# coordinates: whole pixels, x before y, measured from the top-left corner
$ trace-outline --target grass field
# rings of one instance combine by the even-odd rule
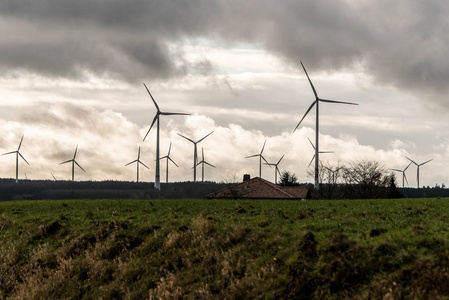
[[[295,298],[299,299],[322,298],[398,299],[403,297],[428,299],[449,296],[449,224],[449,199],[428,199],[311,201],[156,200],[93,200],[0,202],[0,298],[15,297],[38,298],[125,298],[130,299],[153,298]]]

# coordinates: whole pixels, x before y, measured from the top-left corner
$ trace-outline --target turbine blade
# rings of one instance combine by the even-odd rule
[[[322,102],[333,103],[342,104],[355,105],[359,105],[356,103],[349,102],[337,101],[333,100],[320,99],[318,100]]]
[[[77,150],[75,150],[73,159],[77,158],[76,157],[78,146],[77,144],[76,149]]]
[[[178,133],[178,135],[182,137],[195,144],[196,143],[192,140]]]
[[[2,155],[6,155],[11,154],[18,152],[19,151],[13,151],[6,153],[2,154]]]
[[[156,114],[149,129],[146,134],[143,140],[144,142],[145,140],[148,135],[154,124],[158,118],[158,114]]]
[[[281,174],[278,167],[276,165],[276,170],[281,177]]]
[[[169,156],[168,158],[175,166],[179,167]]]
[[[409,158],[407,156],[406,158],[417,166],[418,166],[418,164]]]
[[[170,144],[169,149],[167,157],[170,156],[171,149],[172,143],[171,141]]]
[[[138,151],[138,156],[137,160],[141,159],[140,158],[140,149],[141,151],[140,147],[140,145]]]
[[[148,170],[149,168],[149,167],[139,160],[137,162],[141,164],[147,168]]]
[[[314,154],[308,166],[308,168],[309,168],[316,156],[315,154]]]
[[[68,161],[61,162],[60,165],[63,164],[71,162],[73,160],[66,160]]]
[[[390,170],[398,172],[403,172],[403,170],[395,169],[390,169]]]
[[[19,151],[18,153],[23,160],[29,165],[30,165],[27,161],[22,155]]]
[[[411,161],[403,171],[405,172],[409,167],[412,163]]]
[[[319,151],[320,154],[326,154],[327,152],[327,154],[331,153],[335,153],[331,151]]]
[[[53,173],[51,172],[50,172],[55,181],[57,181],[57,180]]]
[[[262,155],[264,148],[266,144],[266,140],[267,141],[266,139],[263,145],[262,149],[260,153]]]
[[[75,161],[74,161],[77,166],[82,170],[85,172],[85,170]]]
[[[21,147],[24,136],[23,135],[19,144],[17,152],[18,151],[19,151]]]
[[[215,166],[209,163],[204,161],[204,163],[214,168],[217,168]]]
[[[164,112],[160,112],[161,115],[190,115],[192,114],[184,113],[178,113]]]
[[[316,91],[306,70],[302,62],[301,61],[302,68],[303,66],[304,72],[305,72],[309,82],[311,86],[313,91],[316,98],[318,99],[318,96]]]
[[[249,158],[256,157],[260,156],[260,154],[257,154],[253,155],[245,157],[245,158]]]
[[[433,160],[434,159],[431,159],[425,162],[420,164],[420,166],[421,166]]]
[[[307,115],[316,103],[316,100],[315,100],[308,109],[302,118],[293,131],[294,133],[296,130]]]
[[[206,138],[214,132],[213,130],[212,132],[211,132],[195,143],[198,143],[205,139]]]
[[[131,162],[130,162],[124,166],[127,166],[138,161],[139,160],[135,160]]]
[[[268,164],[268,161],[261,155],[260,155],[263,160]],[[271,167],[271,166],[270,165],[270,167]]]
[[[308,139],[314,150],[316,150],[315,146],[314,145],[310,139],[309,137]]]
[[[406,176],[404,172],[403,174],[404,178],[408,186],[408,184],[409,184]]]
[[[281,161],[285,155],[285,153],[279,160],[277,164],[275,165],[278,165]]]
[[[145,87],[150,96],[154,103],[155,107],[156,107],[158,112],[160,112],[160,110],[157,103],[156,102],[151,93],[147,87],[145,83],[142,84],[145,86]]]
[[[202,159],[204,162],[204,150],[202,146]]]

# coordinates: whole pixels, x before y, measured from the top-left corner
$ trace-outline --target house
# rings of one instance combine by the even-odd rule
[[[207,195],[206,198],[211,199],[292,199],[311,199],[311,194],[309,188],[302,186],[283,186],[277,185],[259,177],[255,177],[255,178],[247,180],[241,183],[228,187]]]

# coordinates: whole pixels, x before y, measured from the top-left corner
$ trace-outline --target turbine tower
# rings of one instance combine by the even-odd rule
[[[268,161],[264,158],[262,154],[266,143],[266,139],[265,141],[262,148],[261,152],[259,154],[255,154],[250,156],[244,157],[246,158],[259,157],[259,176],[261,179],[262,175],[261,177],[262,162],[262,158],[265,162],[265,163],[269,165]],[[271,168],[271,165],[270,166]]]
[[[204,155],[204,151],[202,147],[202,160],[196,165],[198,165],[202,164],[202,182],[204,182],[204,165],[206,164],[214,168],[215,168],[215,166],[211,164],[206,161],[205,160]]]
[[[402,170],[398,169],[390,169],[390,170],[398,172],[401,172],[403,176],[402,179],[402,187],[404,188],[405,186],[404,181],[406,181],[408,185],[408,182],[405,172],[409,167],[412,163],[411,161],[405,168],[405,169]]]
[[[427,161],[420,164],[418,164],[409,158],[407,157],[405,157],[409,160],[414,164],[417,166],[417,188],[419,188],[420,187],[419,182],[419,170],[420,166],[421,166],[433,160],[434,159],[431,159]]]
[[[213,133],[213,131],[211,132],[196,142],[178,133],[178,135],[193,143],[194,145],[194,162],[193,166],[194,172],[194,182],[196,182],[196,167],[198,163],[197,148],[197,144],[199,143]]]
[[[310,106],[298,124],[293,131],[294,133],[298,127],[313,107],[316,106],[316,128],[315,132],[316,136],[315,145],[315,174],[314,185],[315,189],[319,189],[319,179],[318,175],[319,171],[319,118],[319,102],[333,103],[344,104],[355,105],[359,104],[354,103],[323,99],[319,98],[317,93],[307,72],[302,62],[301,64],[307,77],[311,87],[315,96],[315,100]]]
[[[165,156],[160,158],[161,160],[163,159],[167,159],[166,166],[166,183],[168,183],[168,167],[169,163],[168,165],[169,159],[175,166],[180,167],[171,159],[170,155],[171,147],[172,143],[170,143],[168,154]]]
[[[163,112],[160,110],[158,105],[147,87],[144,82],[144,85],[152,100],[157,110],[156,114],[148,131],[143,140],[144,142],[155,122],[157,121],[157,127],[156,148],[156,164],[155,177],[155,181],[154,185],[156,190],[160,190],[160,172],[159,141],[159,130],[160,126],[159,117],[161,115],[191,115],[189,114],[183,113],[179,113]]]
[[[149,168],[149,167],[145,165],[141,160],[140,162],[140,146],[138,150],[138,155],[137,159],[125,165],[126,166],[131,165],[129,164],[136,163],[137,165],[137,181],[135,182],[139,182],[139,164],[141,164],[147,168],[148,170]]]
[[[277,184],[277,174],[281,175],[281,174],[279,170],[278,166],[285,155],[285,153],[279,160],[277,163],[264,163],[271,166],[275,166],[275,184]]]
[[[309,168],[315,158],[316,156],[316,154],[317,153],[315,153],[312,158],[308,166]],[[319,151],[320,154],[333,153],[335,152],[329,151]],[[310,139],[308,138],[309,141],[311,145],[315,151],[316,152],[316,148]]]
[[[75,164],[82,170],[85,172],[85,171],[78,163],[75,159],[76,157],[78,146],[77,144],[76,149],[74,153],[73,159],[65,161],[60,163],[60,165],[63,164],[67,163],[72,162],[72,181],[74,181],[74,171],[75,167],[74,169]]]
[[[16,153],[16,183],[18,183],[18,170],[19,160],[19,156],[29,165],[30,165],[22,155],[20,152],[20,150],[22,143],[24,135],[22,137],[17,150],[16,151],[12,151],[7,153],[2,154],[5,155]]]

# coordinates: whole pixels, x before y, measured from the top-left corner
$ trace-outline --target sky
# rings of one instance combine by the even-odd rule
[[[190,1],[48,0],[5,0],[0,2],[0,122],[3,133],[0,137],[0,153],[15,151],[24,135],[20,152],[30,164],[19,161],[19,177],[33,179],[71,179],[71,166],[58,163],[71,159],[78,144],[77,161],[86,171],[75,170],[75,180],[136,180],[135,165],[124,166],[137,158],[138,147],[142,149],[141,159],[150,169],[141,168],[140,179],[154,182],[156,137],[154,128],[142,142],[157,111],[143,85],[147,85],[162,111],[187,113],[191,116],[161,116],[161,156],[166,155],[171,142],[171,157],[180,167],[169,164],[169,181],[193,181],[193,145],[177,134],[197,140],[213,131],[214,133],[198,144],[199,151],[204,148],[205,159],[217,168],[205,167],[205,179],[216,181],[240,181],[245,173],[258,177],[258,158],[244,158],[259,153],[265,141],[264,157],[270,162],[276,162],[285,154],[278,168],[296,173],[300,182],[314,182],[306,173],[314,151],[308,140],[315,138],[315,111],[311,111],[296,132],[292,132],[315,98],[300,63],[304,64],[320,98],[353,102],[359,106],[324,103],[320,104],[320,150],[335,152],[321,155],[320,160],[331,165],[368,160],[378,161],[387,169],[404,169],[408,164],[407,156],[418,163],[434,159],[420,168],[420,184],[432,186],[449,183],[449,125],[447,121],[449,80],[449,4],[440,0],[420,1],[352,0],[276,1],[194,0]],[[1,156],[0,178],[15,178],[15,159],[13,155]],[[410,187],[416,187],[416,167],[411,165],[406,173]],[[274,182],[274,168],[262,166],[262,177]],[[166,166],[161,162],[161,179],[165,181]]]

